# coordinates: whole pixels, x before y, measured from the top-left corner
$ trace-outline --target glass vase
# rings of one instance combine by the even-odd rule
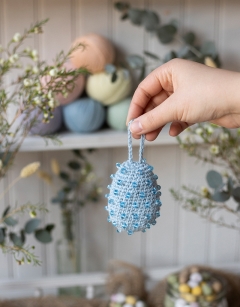
[[[57,273],[62,275],[75,274],[80,272],[80,261],[78,244],[77,243],[78,241],[75,235],[77,233],[76,228],[76,222],[77,214],[74,215],[72,211],[64,209],[66,210],[62,210],[62,215],[63,235],[61,239],[57,241],[56,245],[57,265]],[[82,296],[82,292],[81,287],[74,287],[58,288],[58,294],[61,295]]]

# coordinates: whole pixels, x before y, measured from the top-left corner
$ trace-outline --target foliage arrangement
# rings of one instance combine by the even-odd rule
[[[223,174],[213,170],[209,171],[206,176],[208,187],[203,187],[198,189],[187,186],[183,186],[183,191],[181,192],[172,189],[171,192],[175,199],[180,202],[183,208],[196,213],[202,217],[216,224],[230,228],[240,230],[240,168],[239,164],[240,154],[240,130],[231,130],[208,124],[200,124],[188,128],[186,138],[177,138],[181,148],[187,152],[190,156],[195,156],[198,160],[215,165],[223,170]],[[199,44],[195,33],[189,32],[179,33],[178,27],[178,23],[175,19],[164,24],[161,21],[159,14],[153,11],[144,9],[134,8],[128,3],[122,2],[116,2],[115,7],[121,14],[121,20],[129,20],[132,25],[142,27],[162,44],[170,44],[176,41],[180,46],[178,50],[171,50],[163,56],[158,55],[148,51],[144,51],[144,56],[134,55],[127,56],[127,63],[130,68],[140,70],[140,80],[143,79],[146,73],[146,67],[150,64],[146,62],[145,57],[150,58],[154,61],[149,65],[158,66],[174,58],[179,58],[186,59],[204,64],[216,68],[221,66],[218,53],[215,46],[214,42],[209,41]],[[114,72],[113,67],[107,67],[108,70]],[[229,215],[229,219],[224,220],[223,216]]]
[[[235,129],[231,130],[211,124],[199,124],[196,126],[188,128],[187,134],[185,138],[178,138],[179,143],[181,148],[191,156],[196,157],[198,160],[209,163],[223,170],[222,174],[215,170],[210,170],[206,176],[208,187],[203,187],[199,189],[183,186],[184,193],[172,189],[171,192],[175,199],[180,202],[185,209],[196,213],[202,217],[216,224],[230,228],[240,230],[240,167],[239,163],[240,155],[240,129]],[[230,215],[228,220],[224,220],[223,216]]]
[[[163,56],[147,51],[144,51],[144,56],[136,55],[131,55],[127,56],[125,65],[129,68],[140,71],[140,81],[146,76],[146,68],[148,67],[152,69],[172,59],[177,58],[186,59],[205,64],[212,67],[220,67],[221,65],[217,51],[214,42],[210,41],[207,41],[202,44],[198,44],[196,34],[192,32],[179,33],[177,20],[170,20],[168,23],[162,24],[159,14],[151,10],[135,8],[128,3],[122,2],[116,2],[115,7],[121,14],[121,21],[129,20],[132,25],[142,27],[150,34],[156,37],[160,44],[170,44],[174,42],[178,42],[179,50],[171,50]],[[112,65],[107,65],[106,71],[113,74],[113,80],[117,78],[115,75],[116,71]],[[146,58],[150,59],[154,62],[147,63]]]
[[[54,175],[62,181],[63,185],[52,200],[52,204],[58,204],[60,208],[64,227],[64,236],[71,245],[74,240],[73,218],[84,205],[89,202],[97,202],[100,198],[102,190],[99,184],[99,180],[94,172],[91,164],[81,150],[73,150],[74,158],[67,163],[67,169],[61,170],[60,166],[56,159],[51,160],[51,168]],[[53,176],[47,172],[40,171],[37,175],[49,184],[53,183]],[[93,150],[87,150],[88,155]]]
[[[25,138],[31,129],[36,123],[38,116],[42,113],[44,122],[48,122],[53,115],[53,111],[57,104],[56,95],[60,93],[66,97],[73,88],[75,81],[79,74],[87,74],[86,69],[82,68],[76,70],[68,71],[63,67],[73,50],[81,46],[76,46],[67,53],[61,52],[57,55],[52,65],[49,65],[40,59],[37,50],[23,46],[26,40],[35,35],[43,33],[42,27],[47,21],[47,20],[36,23],[22,34],[16,32],[6,47],[0,45],[0,181],[4,178],[12,164]],[[34,218],[27,222],[23,229],[18,234],[11,229],[17,224],[15,216],[21,212],[30,212],[31,217],[35,217],[36,210],[45,211],[47,210],[42,206],[27,204],[12,209],[8,205],[2,215],[0,231],[0,247],[3,252],[12,254],[19,264],[23,264],[25,261],[34,264],[40,264],[39,260],[32,252],[30,247],[25,245],[26,234],[33,233],[38,240],[44,243],[50,242],[53,225],[48,225],[44,228],[38,229],[41,220]],[[39,166],[38,161],[34,163],[22,170],[20,177],[15,179],[1,196],[4,196],[6,193],[18,180],[29,176],[29,171],[36,171]],[[37,111],[33,117],[32,115],[33,110]],[[11,109],[12,117],[8,114]]]

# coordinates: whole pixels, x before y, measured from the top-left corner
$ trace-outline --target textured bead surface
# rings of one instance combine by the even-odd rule
[[[130,235],[137,231],[141,231],[145,232],[146,229],[150,229],[152,225],[156,225],[156,220],[160,215],[160,208],[162,204],[160,200],[161,191],[158,191],[162,188],[157,183],[158,176],[153,173],[153,166],[150,166],[142,156],[143,150],[144,139],[142,136],[139,157],[139,161],[132,161],[131,143],[129,140],[129,159],[121,164],[119,163],[115,163],[118,169],[115,175],[111,175],[112,183],[108,186],[110,190],[108,197],[108,204],[107,209],[109,214],[109,218],[113,225],[117,228],[118,232],[126,231]]]

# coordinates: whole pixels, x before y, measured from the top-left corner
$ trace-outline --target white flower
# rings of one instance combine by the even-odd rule
[[[211,154],[215,155],[219,154],[219,146],[217,145],[211,145],[210,149],[209,149]]]
[[[47,95],[47,98],[50,99],[53,97],[52,92],[50,89]]]
[[[205,128],[208,134],[210,135],[214,132],[213,128],[209,125],[208,124]]]
[[[27,87],[31,86],[33,83],[31,79],[27,78],[26,77],[23,81],[24,86]]]
[[[21,34],[19,33],[15,33],[12,40],[15,42],[19,42],[21,38]]]
[[[34,61],[37,61],[38,59],[38,54],[37,49],[36,51],[35,49],[31,51],[30,54],[30,55]]]
[[[27,65],[25,68],[25,72],[30,72],[32,70],[32,66],[31,65]]]
[[[35,74],[37,74],[39,71],[38,67],[36,66],[35,65],[32,69],[32,72]]]
[[[40,82],[36,84],[35,89],[39,94],[43,93],[41,91],[41,86]]]
[[[227,133],[221,133],[220,135],[220,139],[223,141],[230,139],[229,138],[229,134]]]
[[[55,104],[54,99],[50,99],[48,102],[48,104],[50,108],[54,108]]]
[[[29,53],[31,53],[31,51],[30,47],[26,47],[24,50],[24,52]]]
[[[196,134],[201,135],[203,133],[203,129],[201,128],[197,128],[195,131]]]
[[[208,197],[210,193],[207,187],[202,187],[201,190],[201,195],[205,197]]]
[[[33,99],[35,104],[40,104],[41,102],[41,100],[39,96],[38,96]]]
[[[43,114],[44,118],[48,118],[48,113],[45,113]]]
[[[9,62],[13,64],[14,63],[19,59],[19,58],[18,54],[14,54],[9,57]]]
[[[57,75],[58,71],[57,68],[54,68],[49,71],[49,75],[53,77]]]

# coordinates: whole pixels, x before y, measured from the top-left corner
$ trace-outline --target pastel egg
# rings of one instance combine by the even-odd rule
[[[184,293],[183,295],[182,293],[182,298],[186,299],[184,300],[187,301],[188,303],[195,302],[196,302],[197,298],[193,295],[189,293]]]
[[[202,290],[203,294],[208,296],[212,294],[213,291],[210,285],[206,283],[205,282],[202,286]]]
[[[190,274],[190,280],[200,283],[202,280],[202,275],[199,273],[198,272]]]
[[[212,287],[215,292],[218,293],[222,290],[222,285],[219,281],[215,281],[214,283],[213,281]]]
[[[213,302],[216,298],[216,296],[214,295],[210,295],[206,296],[206,301],[209,302]]]
[[[95,100],[99,101],[104,105],[110,105],[118,102],[128,97],[131,91],[132,87],[132,80],[129,71],[125,69],[118,68],[116,72],[117,76],[117,80],[114,82],[112,82],[112,76],[106,72],[100,72],[89,76],[87,80],[86,89],[88,96]]]
[[[199,286],[195,286],[197,287],[192,288],[192,294],[196,296],[200,296],[202,293],[202,288]]]
[[[133,296],[126,296],[126,300],[125,300],[127,304],[134,305],[135,305],[136,301],[136,298]]]
[[[175,302],[175,307],[185,307],[186,305],[186,301],[183,299],[177,299]]]
[[[146,306],[144,302],[142,301],[137,301],[135,305],[135,307],[145,307]]]
[[[194,288],[198,286],[200,284],[194,281],[190,280],[189,279],[188,284],[190,288]]]
[[[189,286],[186,284],[180,284],[179,288],[179,292],[182,293],[189,293],[191,291]]]
[[[118,293],[116,294],[115,295],[115,302],[120,303],[120,304],[125,302],[126,298],[126,296],[122,293]]]
[[[106,64],[113,63],[115,58],[115,49],[110,41],[106,38],[98,34],[94,33],[89,34],[85,35],[78,38],[74,41],[73,46],[79,45],[83,43],[84,47],[80,47],[72,52],[70,59],[73,65],[78,68],[85,67],[92,73],[103,71]]]

